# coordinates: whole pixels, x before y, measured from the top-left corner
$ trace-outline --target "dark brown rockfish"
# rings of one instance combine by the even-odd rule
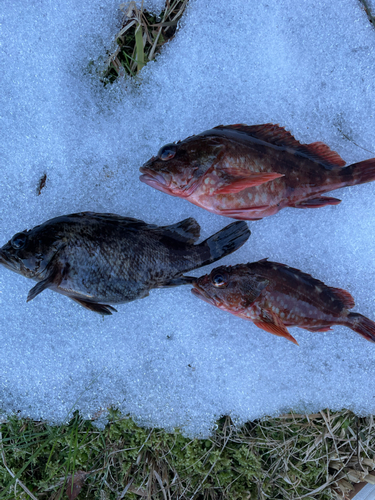
[[[373,181],[375,177],[375,158],[351,165],[345,168],[345,161],[336,153],[323,143],[301,144],[281,126],[270,124],[250,126],[238,125],[219,126],[174,144],[168,144],[160,149],[158,156],[152,158],[139,169],[142,173],[140,180],[153,187],[168,194],[186,199],[192,203],[216,214],[243,220],[256,220],[276,213],[284,207],[305,208],[316,208],[340,203],[340,199],[322,196],[326,192],[347,186]]]
[[[355,306],[354,300],[348,292],[342,289],[329,287],[322,282],[296,269],[264,259],[257,262],[226,267],[221,266],[213,270],[210,274],[198,278],[194,284],[193,294],[211,304],[223,310],[253,322],[256,326],[273,334],[284,337],[297,344],[296,340],[288,332],[287,327],[296,326],[314,332],[322,332],[330,330],[332,325],[342,325],[352,329],[371,342],[375,342],[375,322],[357,313],[347,311]]]
[[[236,250],[247,240],[250,234],[246,223],[242,222],[231,224],[201,243],[194,245],[200,234],[200,226],[192,217],[173,225],[160,227],[136,219],[123,217],[118,215],[85,212],[54,218],[35,228],[18,233],[5,245],[0,249],[0,263],[9,269],[38,282],[29,292],[27,301],[31,300],[37,295],[47,288],[67,296],[88,309],[103,314],[111,314],[115,309],[106,303],[114,304],[127,302],[147,296],[152,288],[168,287],[191,283],[193,278],[182,276],[186,272],[211,263]]]

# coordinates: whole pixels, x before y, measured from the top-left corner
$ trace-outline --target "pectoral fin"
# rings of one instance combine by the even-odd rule
[[[246,174],[246,176],[229,176],[225,181],[225,183],[220,185],[212,194],[225,194],[236,193],[241,191],[247,188],[254,187],[284,176],[284,174],[280,174],[276,172],[267,173],[265,172],[251,172]]]
[[[109,305],[102,304],[96,303],[91,302],[76,298],[70,297],[72,300],[76,302],[83,307],[91,311],[98,313],[102,315],[112,315],[112,311],[117,313],[117,310],[113,307]]]
[[[263,310],[260,318],[254,321],[254,324],[258,327],[266,331],[275,335],[283,337],[298,345],[298,342],[291,335],[279,317],[275,313],[268,311]]]
[[[61,281],[61,277],[59,280],[58,277],[58,273],[54,270],[52,270],[48,276],[47,277],[47,278],[37,283],[29,292],[27,298],[27,302],[31,301],[33,299],[39,294],[46,289],[50,287],[54,284],[54,285],[58,285]]]

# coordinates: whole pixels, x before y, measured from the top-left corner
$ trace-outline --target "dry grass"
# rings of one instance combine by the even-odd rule
[[[67,498],[111,500],[144,498],[157,500],[188,499],[227,500],[305,499],[328,500],[345,499],[353,484],[362,481],[374,482],[374,477],[368,473],[375,468],[375,433],[373,417],[359,418],[349,411],[333,412],[327,410],[311,415],[290,414],[275,418],[269,418],[235,427],[229,417],[222,418],[210,439],[190,439],[181,435],[179,431],[168,433],[160,429],[146,429],[139,427],[129,418],[123,418],[116,412],[112,412],[111,422],[102,430],[93,427],[92,423],[82,420],[77,413],[68,425],[55,428],[42,423],[12,419],[7,423],[1,424],[0,497],[8,500],[24,498],[54,500]]]
[[[158,18],[151,14],[143,10],[143,1],[141,9],[138,9],[134,1],[119,6],[123,12],[122,28],[116,36],[116,41],[118,46],[115,52],[110,55],[106,63],[105,78],[106,81],[112,82],[123,72],[131,76],[135,76],[144,66],[147,62],[152,60],[159,53],[162,46],[174,36],[178,24],[188,3],[188,0],[166,0],[165,8]]]

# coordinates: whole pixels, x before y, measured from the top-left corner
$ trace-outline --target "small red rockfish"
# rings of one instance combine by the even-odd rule
[[[330,330],[332,325],[342,325],[352,329],[371,342],[375,342],[375,322],[360,314],[347,311],[355,306],[355,302],[349,292],[338,288],[329,287],[322,282],[298,270],[279,263],[271,262],[264,259],[257,262],[232,266],[221,266],[215,269],[208,275],[203,276],[197,279],[192,290],[193,294],[216,307],[250,321],[260,328],[273,334],[284,337],[297,344],[296,340],[288,332],[287,327],[296,326],[314,332],[322,332]]]
[[[173,196],[185,198],[192,203],[214,213],[235,219],[256,220],[276,213],[284,207],[305,208],[314,208],[338,204],[341,200],[331,197],[321,196],[326,192],[347,186],[369,182],[375,180],[375,158],[356,163],[344,168],[345,162],[339,155],[323,143],[301,144],[290,133],[280,126],[271,124],[249,126],[238,124],[237,125],[219,126],[174,144],[168,144],[161,148],[157,157],[153,157],[140,168],[141,173],[140,180],[157,189]]]

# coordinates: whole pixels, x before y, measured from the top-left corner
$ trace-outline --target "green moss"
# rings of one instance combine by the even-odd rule
[[[371,457],[374,438],[368,431],[369,419],[360,419],[348,411],[331,413],[327,410],[324,418],[320,414],[312,416],[296,415],[258,421],[244,425],[241,429],[235,428],[227,416],[217,423],[217,429],[210,439],[188,439],[178,431],[168,433],[160,429],[147,429],[137,426],[132,419],[123,417],[116,411],[111,412],[109,424],[102,430],[95,428],[91,422],[82,420],[77,412],[67,426],[53,427],[41,423],[13,418],[1,425],[3,455],[0,461],[0,498],[12,499],[28,498],[19,485],[14,490],[14,482],[7,468],[14,473],[37,499],[50,498],[53,491],[57,498],[66,498],[66,484],[71,475],[84,471],[88,474],[78,498],[116,500],[127,485],[126,499],[140,498],[140,494],[164,500],[164,492],[168,490],[171,498],[220,499],[234,500],[267,498],[280,499],[309,495],[304,498],[331,500],[335,498],[331,487],[318,488],[326,484],[328,471],[332,480],[333,473],[338,474],[336,481],[347,476],[342,464],[347,462],[337,457],[338,445],[345,458],[353,446],[353,430],[358,425],[359,449],[363,456]],[[330,468],[331,457],[342,465],[342,472]],[[347,431],[351,436],[345,438]]]

